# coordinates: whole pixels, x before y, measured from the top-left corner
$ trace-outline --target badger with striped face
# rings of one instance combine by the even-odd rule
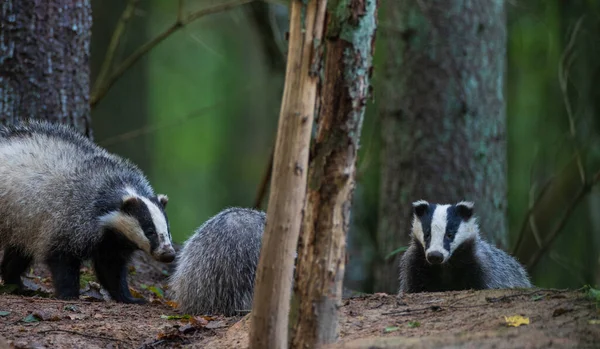
[[[98,281],[109,293],[113,300],[128,303],[144,303],[131,295],[127,283],[127,264],[134,250],[142,250],[163,262],[172,262],[175,256],[165,210],[168,200],[165,195],[156,195],[142,172],[133,164],[99,147],[70,127],[44,122],[32,122],[18,125],[0,127],[0,245],[4,247],[4,255],[0,268],[0,273],[5,284],[14,284],[22,288],[21,276],[33,261],[45,262],[51,271],[56,297],[63,299],[77,298],[79,294],[79,269],[83,260],[92,260]]]
[[[431,204],[423,200],[413,202],[413,220],[411,234],[412,240],[408,250],[403,255],[400,262],[400,292],[425,292],[496,288],[531,287],[528,274],[519,262],[505,252],[486,242],[480,237],[478,223],[473,214],[474,203],[464,201],[454,204]]]

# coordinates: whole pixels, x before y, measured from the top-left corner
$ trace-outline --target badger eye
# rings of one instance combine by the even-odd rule
[[[157,232],[153,229],[151,228],[147,230],[146,234],[149,235],[155,235],[156,233]]]

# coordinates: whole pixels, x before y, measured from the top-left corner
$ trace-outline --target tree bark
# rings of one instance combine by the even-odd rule
[[[382,163],[380,195],[379,223],[377,235],[378,261],[375,265],[376,282],[375,291],[398,292],[398,254],[390,260],[383,260],[390,252],[408,243],[411,220],[411,202],[421,199],[444,203],[466,200],[475,201],[482,232],[493,241],[506,248],[506,139],[505,105],[503,88],[506,44],[504,1],[485,2],[396,0],[385,2],[386,23],[384,30],[387,51],[384,67],[380,114],[382,118]]]
[[[290,24],[289,51],[284,89],[275,149],[273,172],[267,214],[267,219],[257,271],[250,334],[250,348],[277,348],[282,349],[288,347],[288,314],[290,307],[291,284],[293,275],[294,257],[297,245],[305,196],[309,149],[318,84],[318,75],[321,64],[321,43],[325,18],[326,0],[292,0],[290,10]]]
[[[48,1],[26,0],[5,0],[1,6],[0,20],[2,31],[0,38],[0,122],[9,123],[24,119],[44,119],[73,125],[88,137],[92,137],[89,100],[89,86],[90,78],[89,67],[91,28],[92,22],[90,0],[54,0]]]
[[[375,39],[377,0],[338,0],[329,2],[324,81],[322,90],[318,128],[308,175],[309,182],[299,245],[295,290],[299,303],[298,317],[293,332],[292,348],[314,348],[322,344],[333,343],[337,340],[338,310],[341,305],[342,288],[345,266],[345,249],[354,184],[356,159],[364,114],[369,93],[373,51]]]

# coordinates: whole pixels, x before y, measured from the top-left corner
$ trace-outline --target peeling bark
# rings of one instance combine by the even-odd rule
[[[257,271],[253,304],[253,310],[251,314],[250,348],[259,349],[268,348],[283,349],[288,347],[288,323],[295,252],[297,245],[306,190],[309,149],[316,102],[319,68],[321,64],[321,44],[325,19],[326,0],[292,0],[290,11],[290,28],[289,47],[285,83],[275,148],[273,170],[267,215],[267,219]]]
[[[296,322],[293,332],[292,348],[313,348],[321,344],[333,343],[337,340],[338,310],[341,305],[342,288],[345,266],[345,249],[355,177],[355,168],[361,130],[370,84],[373,49],[375,40],[377,0],[337,0],[329,3],[325,66],[317,134],[312,153],[309,174],[309,183],[298,249],[298,261],[294,290],[299,302]]]
[[[88,137],[92,137],[89,101],[89,84],[90,77],[89,66],[91,29],[92,21],[90,0],[53,0],[49,1],[29,0],[5,0],[0,7],[0,23],[1,27],[0,42],[0,122],[9,123],[24,119],[44,119],[73,125]]]
[[[506,181],[506,130],[504,84],[506,38],[504,1],[476,2],[471,1],[413,0],[385,1],[386,24],[384,31],[387,52],[384,67],[381,106],[383,148],[380,195],[379,221],[377,235],[378,261],[373,268],[376,280],[375,292],[398,292],[398,256],[387,261],[383,258],[394,250],[408,244],[411,219],[411,202],[421,199],[443,203],[465,200],[474,200],[483,234],[502,247],[506,247],[507,240],[506,231],[507,188]]]

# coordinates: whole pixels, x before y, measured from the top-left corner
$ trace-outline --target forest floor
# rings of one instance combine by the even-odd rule
[[[340,317],[340,341],[328,348],[574,348],[600,348],[600,300],[590,298],[590,291],[578,290],[541,290],[495,290],[413,294],[400,297],[384,294],[362,295],[344,299]],[[248,341],[249,317],[241,315],[236,317],[188,317],[180,313],[164,297],[169,268],[139,253],[130,267],[130,287],[151,302],[147,305],[125,305],[106,300],[89,270],[84,267],[82,281],[82,295],[78,301],[64,301],[48,298],[52,290],[47,269],[37,264],[24,279],[25,286],[37,292],[31,296],[0,295],[0,348],[169,348],[178,347],[201,348],[245,348]],[[509,326],[507,319],[514,316],[529,323],[517,327]]]

